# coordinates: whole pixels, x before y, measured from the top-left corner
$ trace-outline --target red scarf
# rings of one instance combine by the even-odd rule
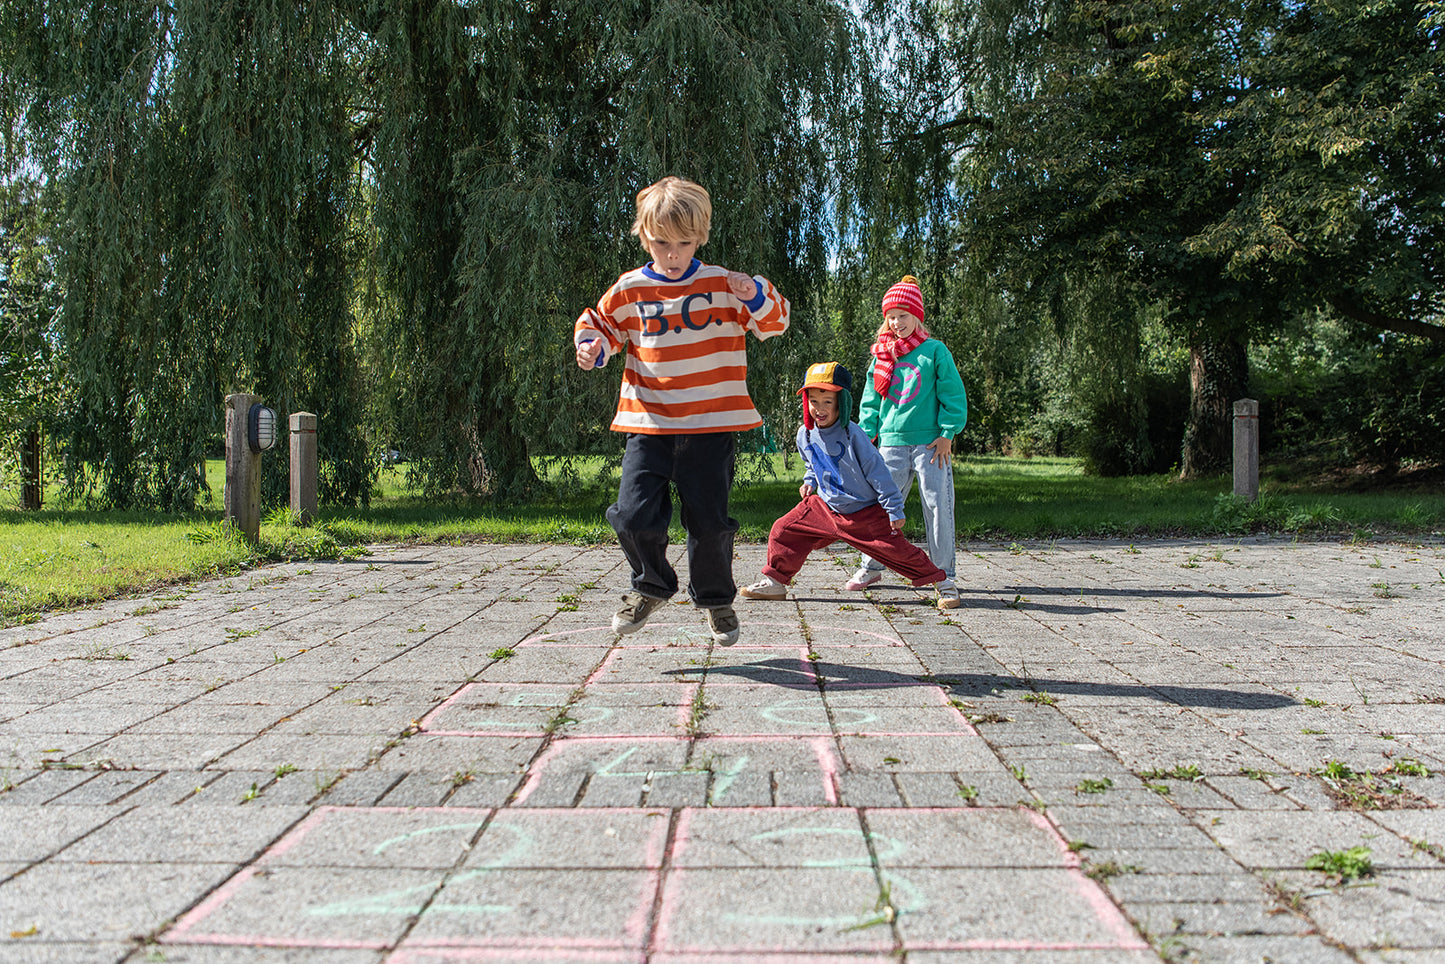
[[[871,348],[871,352],[877,360],[873,376],[874,387],[878,394],[885,397],[892,381],[893,371],[897,358],[906,355],[923,343],[927,338],[921,329],[916,327],[910,335],[901,340],[886,330],[879,334],[877,340]]]

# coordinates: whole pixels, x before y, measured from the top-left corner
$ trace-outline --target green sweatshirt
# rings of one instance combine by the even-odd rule
[[[967,423],[967,400],[966,391],[951,353],[941,341],[930,338],[895,362],[892,382],[885,396],[880,396],[874,386],[873,372],[878,360],[873,359],[864,383],[859,425],[870,438],[876,437],[880,446],[926,445],[943,436],[952,440]]]

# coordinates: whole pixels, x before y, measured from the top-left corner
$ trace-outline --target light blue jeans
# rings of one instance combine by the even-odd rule
[[[955,494],[951,464],[940,466],[930,460],[935,451],[926,445],[880,447],[880,452],[893,480],[906,500],[916,475],[918,480],[927,544],[927,552],[931,561],[945,572],[950,581],[955,579],[956,534],[954,518]],[[864,554],[860,566],[880,572],[886,567]]]

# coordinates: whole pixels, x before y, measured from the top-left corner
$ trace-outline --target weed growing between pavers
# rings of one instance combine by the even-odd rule
[[[1344,763],[1333,760],[1310,772],[1321,779],[1329,796],[1343,808],[1356,811],[1429,808],[1430,804],[1425,798],[1407,788],[1400,782],[1399,775],[1421,775],[1421,771],[1428,773],[1417,761],[1403,759],[1376,773],[1355,771]]]
[[[1104,793],[1113,788],[1114,785],[1111,779],[1106,777],[1099,779],[1084,779],[1074,788],[1076,793],[1099,794]]]
[[[1138,874],[1142,872],[1142,867],[1130,864],[1121,864],[1113,860],[1109,860],[1096,863],[1090,863],[1084,870],[1085,875],[1096,882],[1105,883],[1110,879],[1117,876]]]
[[[1166,779],[1174,779],[1193,782],[1200,782],[1203,778],[1203,774],[1197,766],[1190,764],[1177,764],[1169,769],[1156,768],[1140,772],[1137,776],[1146,781]]]
[[[1371,858],[1372,850],[1368,847],[1361,845],[1342,851],[1321,851],[1310,856],[1305,863],[1305,869],[1322,872],[1336,884],[1348,882],[1360,878],[1373,876],[1375,872]]]
[[[1412,837],[1409,842],[1412,849],[1417,852],[1426,854],[1434,858],[1438,861],[1445,863],[1445,848],[1438,844],[1432,843],[1422,838],[1418,839]]]

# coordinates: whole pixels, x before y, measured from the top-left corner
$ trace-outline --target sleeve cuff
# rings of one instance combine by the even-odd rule
[[[756,312],[764,304],[766,299],[765,292],[765,280],[758,276],[753,276],[756,288],[756,292],[754,298],[743,302],[744,306],[751,312]]]

